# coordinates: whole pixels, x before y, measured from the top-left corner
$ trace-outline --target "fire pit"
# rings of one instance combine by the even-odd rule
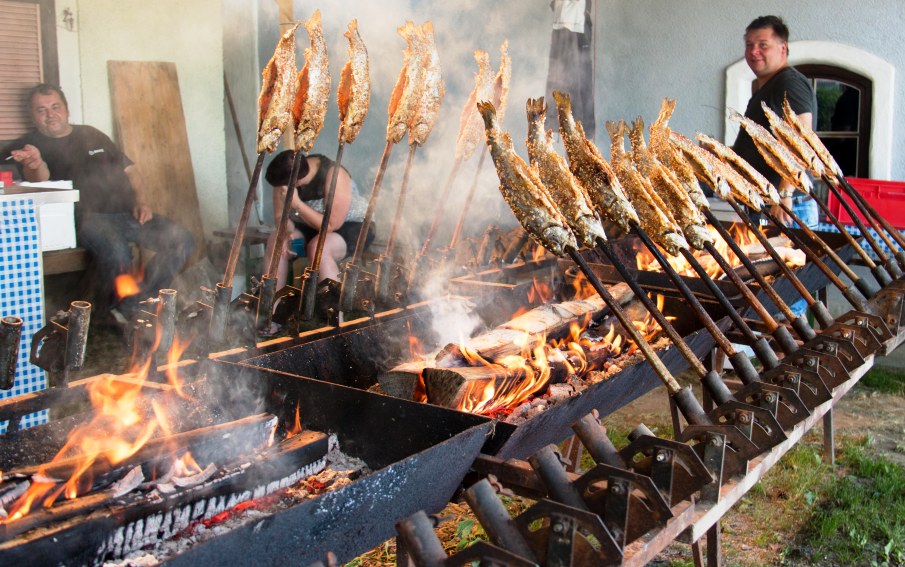
[[[454,493],[490,431],[489,419],[369,394],[358,390],[224,364],[181,366],[181,374],[203,373],[181,391],[187,396],[166,403],[177,406],[180,428],[187,431],[154,438],[127,458],[126,472],[99,468],[91,482],[101,490],[79,492],[79,497],[17,517],[15,507],[2,527],[5,536],[0,551],[3,562],[35,565],[96,564],[171,537],[192,524],[215,520],[241,503],[282,489],[325,468],[327,452],[338,448],[375,471],[339,489],[302,501],[276,515],[290,520],[268,518],[250,527],[248,534],[267,528],[294,532],[280,538],[292,544],[276,550],[272,539],[249,535],[271,548],[257,554],[264,561],[283,554],[285,560],[308,564],[332,550],[349,559],[392,536],[394,521],[420,508],[439,511]],[[82,414],[8,435],[0,456],[0,465],[5,474],[2,489],[5,504],[20,478],[35,486],[76,466],[71,458],[35,469],[46,457],[29,455],[17,449],[44,446],[58,448],[74,424],[86,421]],[[170,460],[157,450],[163,446],[189,447],[205,474],[178,475],[171,481],[156,475],[155,466]],[[153,412],[176,388],[158,384],[141,385],[141,406]],[[224,553],[219,543],[202,552],[204,545],[191,553]],[[247,557],[248,544],[240,544],[242,550],[219,558]],[[214,470],[206,463],[213,459],[228,463]],[[269,448],[267,441],[276,432],[277,442]],[[112,485],[104,481],[111,474],[118,477]],[[119,385],[122,380],[103,378]],[[297,530],[303,523],[311,529]],[[228,445],[227,440],[244,440]]]

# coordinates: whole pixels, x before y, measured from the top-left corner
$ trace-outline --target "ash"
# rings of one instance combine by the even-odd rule
[[[364,461],[347,455],[340,451],[337,444],[333,444],[333,448],[325,457],[326,467],[317,473],[302,479],[290,486],[258,500],[253,505],[242,508],[236,507],[223,513],[224,519],[216,517],[208,521],[196,522],[172,538],[157,543],[147,548],[130,553],[119,561],[110,561],[103,563],[104,567],[143,567],[154,566],[190,549],[193,545],[211,540],[249,523],[257,521],[316,497],[325,492],[337,490],[350,484],[356,479],[372,472]]]
[[[641,351],[637,350],[630,354],[621,356],[605,362],[602,370],[589,372],[581,378],[571,373],[565,382],[550,385],[547,391],[544,395],[522,404],[501,420],[514,425],[521,425],[553,406],[567,400],[583,391],[592,385],[609,379],[626,368],[645,360],[644,356]],[[669,347],[670,341],[665,337],[661,337],[651,343],[652,349],[658,350]]]

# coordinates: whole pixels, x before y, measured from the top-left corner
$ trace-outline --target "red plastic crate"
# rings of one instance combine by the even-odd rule
[[[866,200],[882,216],[894,227],[900,230],[905,229],[905,182],[868,179],[864,178],[846,178],[849,182]],[[830,209],[839,219],[844,224],[854,225],[851,218],[833,194],[829,192],[828,199],[828,205]],[[851,204],[856,212],[858,211],[849,196],[843,193],[844,198]]]

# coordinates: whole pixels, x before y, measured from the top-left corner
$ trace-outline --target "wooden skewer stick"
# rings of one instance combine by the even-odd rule
[[[221,281],[221,286],[231,288],[241,248],[243,243],[251,209],[253,206],[256,194],[256,189],[266,153],[258,153],[258,157],[240,217],[236,230],[227,261],[223,279]]]

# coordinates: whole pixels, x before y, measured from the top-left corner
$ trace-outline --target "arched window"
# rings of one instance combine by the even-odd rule
[[[871,132],[871,112],[873,96],[872,82],[866,77],[835,66],[812,64],[802,64],[795,67],[811,80],[817,96],[818,110],[816,121],[816,132],[839,164],[846,176],[859,177],[869,177],[870,136]]]

